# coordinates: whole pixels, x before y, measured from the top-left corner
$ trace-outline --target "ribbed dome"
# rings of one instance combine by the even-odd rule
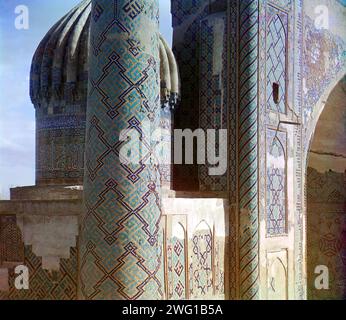
[[[52,97],[56,100],[63,99],[66,101],[73,101],[76,95],[80,94],[79,89],[81,82],[85,83],[87,75],[87,56],[89,41],[89,31],[91,11],[91,0],[84,0],[66,15],[51,28],[39,45],[34,55],[31,68],[30,91],[31,99],[35,107],[40,106],[43,100],[48,102]],[[179,78],[177,65],[172,51],[161,35],[160,38],[161,78],[161,97],[163,105],[169,102],[173,108],[177,100],[179,93]]]
[[[36,110],[36,184],[41,185],[79,185],[83,183],[84,167],[85,134],[88,84],[88,62],[89,34],[92,8],[91,0],[84,0],[53,26],[38,46],[33,58],[31,70],[30,91],[31,98]],[[160,53],[161,97],[162,113],[162,123],[170,124],[170,113],[166,107],[174,108],[178,100],[179,94],[179,78],[177,65],[174,55],[164,39],[160,36],[159,49]]]

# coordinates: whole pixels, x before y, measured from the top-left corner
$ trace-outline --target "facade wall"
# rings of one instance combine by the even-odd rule
[[[250,286],[258,281],[262,284],[259,297],[264,298],[271,297],[273,279],[278,275],[277,283],[286,283],[279,291],[284,295],[280,298],[306,298],[305,242],[306,238],[305,230],[306,204],[304,197],[307,153],[311,137],[322,109],[321,100],[325,99],[343,75],[345,59],[345,32],[344,21],[345,9],[337,1],[323,1],[329,10],[330,29],[326,30],[318,29],[316,25],[316,1],[271,1],[259,1],[257,8],[252,0],[245,3],[252,10],[247,16],[253,23],[246,34],[242,34],[242,23],[246,26],[246,20],[237,20],[239,5],[233,1],[228,9],[227,48],[229,61],[222,61],[223,68],[229,68],[228,83],[229,106],[227,119],[230,130],[229,143],[230,149],[228,183],[232,203],[237,203],[232,190],[238,190],[241,196],[242,178],[253,181],[251,192],[252,196],[256,194],[255,185],[259,187],[259,206],[258,210],[259,232],[251,235],[259,238],[260,246],[259,257],[260,269],[259,277]],[[202,125],[206,110],[211,114],[213,104],[223,93],[219,90],[210,91],[215,82],[209,81],[210,86],[193,87],[208,77],[208,71],[211,75],[216,67],[212,63],[220,53],[213,50],[221,40],[212,36],[217,15],[209,16],[211,5],[216,2],[178,5],[173,0],[173,10],[175,34],[174,45],[179,61],[188,72],[182,76],[189,91],[183,94],[182,113],[186,126],[193,124],[186,115],[195,112],[197,102],[191,98],[198,91]],[[234,224],[240,224],[240,232],[246,225],[246,215],[240,212],[240,219],[236,210],[231,210],[230,263],[233,268],[230,273],[232,291],[236,297],[241,281],[237,283],[237,275],[232,281],[232,273],[238,274],[236,255],[231,252],[237,250],[237,238],[242,235],[236,233],[237,227],[233,228]],[[251,138],[249,134],[256,120],[258,127],[258,170],[247,170],[255,158],[247,158],[246,162],[241,162],[244,149],[242,129],[246,128],[246,137]],[[250,113],[238,113],[236,121],[232,107],[232,100],[254,107]],[[204,180],[203,169],[199,173],[199,184],[192,187],[198,189],[213,188],[210,177]],[[190,51],[190,46],[184,47],[188,39],[201,39],[201,44]],[[209,116],[209,122],[217,128],[218,113]],[[242,39],[247,41],[246,53],[242,61]],[[252,127],[244,127],[244,121],[253,115]],[[196,50],[201,52],[202,59],[197,66]],[[237,170],[233,168],[236,158],[241,159]],[[257,220],[255,212],[250,221],[253,225]],[[238,135],[238,146],[234,147],[234,136]],[[252,269],[245,274],[246,279],[256,270]],[[179,177],[175,176],[181,187],[185,187]],[[226,190],[218,184],[215,190]],[[191,78],[200,75],[200,82]],[[239,131],[233,126],[238,121]],[[252,53],[257,59],[251,62]],[[258,247],[253,247],[251,252],[256,252]],[[199,30],[197,20],[202,22]],[[194,4],[200,8],[191,9]],[[258,36],[258,42],[251,38]],[[274,85],[279,89],[274,93]],[[233,45],[238,40],[238,47]],[[254,105],[258,98],[258,106]],[[238,186],[236,175],[238,170]]]
[[[228,297],[228,267],[226,257],[228,237],[228,224],[226,218],[228,210],[228,201],[221,199],[196,199],[191,194],[190,198],[166,198],[163,202],[163,214],[158,239],[163,255],[161,276],[163,280],[163,294],[165,299],[174,300],[197,299],[224,299]],[[73,233],[63,233],[61,225],[65,223],[63,230],[74,229],[71,219],[48,216],[41,218],[27,217],[31,222],[24,222],[22,228],[23,232],[18,228],[15,216],[0,216],[1,221],[10,221],[16,232],[10,237],[7,231],[5,242],[0,231],[0,300],[77,300],[78,265],[77,260],[79,246],[70,241],[77,238]],[[29,290],[17,290],[14,285],[16,276],[13,269],[18,265],[26,265],[29,270]],[[60,256],[56,269],[56,256],[60,251]],[[2,260],[12,260],[4,264]]]
[[[164,200],[164,220],[166,240],[164,244],[165,260],[167,276],[165,277],[166,293],[167,299],[177,300],[190,299],[228,299],[228,269],[226,257],[228,237],[228,224],[225,218],[228,210],[228,201],[221,199],[208,199],[176,198]],[[213,214],[210,213],[212,209]]]
[[[301,1],[263,1],[260,6],[259,35],[259,144],[259,212],[260,230],[259,234],[260,248],[260,282],[261,286],[260,295],[261,299],[302,299],[304,295],[304,289],[302,232],[301,177],[302,172],[300,130],[302,103],[301,105],[302,41],[302,17],[303,9]]]
[[[341,130],[344,116],[343,105],[344,97],[338,83],[346,75],[346,10],[339,2],[326,0],[318,3],[329,9],[328,13],[329,23],[328,28],[317,28],[316,23],[316,1],[304,1],[304,45],[303,104],[304,108],[302,116],[303,126],[302,136],[304,149],[303,154],[303,163],[307,163],[304,169],[303,183],[306,187],[305,197],[307,241],[307,299],[341,299],[345,297],[344,223],[345,210],[344,183],[344,172],[346,168],[343,157],[335,157],[336,154],[344,155],[344,146],[345,132]],[[318,275],[314,273],[318,265],[328,266],[330,279],[329,290],[317,290],[314,281]]]
[[[345,242],[346,188],[345,181],[346,163],[345,159],[346,149],[346,132],[345,121],[346,113],[345,104],[346,92],[344,79],[334,87],[327,100],[318,121],[310,147],[308,158],[307,183],[307,262],[308,284],[308,299],[345,299],[345,277],[346,273],[345,254]],[[319,265],[326,267],[330,279],[328,290],[316,290],[315,280],[318,274],[316,269]]]
[[[228,129],[229,165],[227,174],[220,177],[209,177],[205,166],[174,166],[173,185],[175,190],[193,190],[207,198],[210,191],[227,193],[228,206],[195,200],[190,193],[190,199],[168,199],[158,235],[163,267],[157,273],[164,281],[162,296],[171,299],[222,297],[249,299],[266,299],[343,298],[345,294],[344,219],[344,173],[339,170],[321,170],[313,165],[308,169],[308,156],[317,123],[333,87],[346,75],[346,8],[336,1],[320,0],[328,9],[329,27],[325,29],[316,26],[316,0],[254,0],[225,2],[201,0],[197,1],[172,0],[172,8],[174,33],[174,50],[179,66],[182,85],[182,102],[174,117],[174,128]],[[85,100],[74,104],[53,100],[37,109],[38,165],[38,184],[46,184],[53,179],[62,182],[80,180],[83,166],[84,135]],[[29,292],[27,296],[36,298],[75,297],[75,248],[71,252],[71,259],[60,263],[64,266],[58,277],[67,278],[66,290],[55,286],[52,276],[41,272],[40,260],[25,246],[25,259],[32,267],[33,283],[37,277],[47,277],[38,297]],[[329,264],[332,289],[324,294],[313,289],[313,270],[315,264]],[[172,180],[167,166],[164,173],[168,190]],[[161,117],[161,126],[170,127],[170,118]],[[64,117],[70,112],[77,116],[68,116],[69,122]],[[13,191],[14,198],[24,196]],[[36,195],[28,190],[31,198]]]

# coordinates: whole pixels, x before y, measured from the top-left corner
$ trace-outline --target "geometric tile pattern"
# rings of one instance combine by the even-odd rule
[[[38,117],[37,121],[41,124],[49,121],[51,125],[40,128],[38,123],[36,134],[37,132],[36,141],[37,141],[36,160],[37,165],[36,174],[37,183],[42,184],[52,183],[56,184],[60,183],[81,184],[82,182],[84,170],[84,155],[85,133],[85,114],[68,127],[66,125],[68,121],[61,125],[59,122],[61,118],[52,116],[43,118]],[[69,117],[70,120],[74,117]]]
[[[184,300],[186,296],[186,279],[185,256],[186,252],[185,243],[185,239],[179,239],[174,237],[170,240],[172,241],[171,250],[172,257],[171,261],[172,265],[172,290],[171,300]]]
[[[158,239],[161,212],[160,187],[160,176],[158,167],[155,163],[154,143],[151,138],[152,132],[159,127],[160,111],[158,6],[158,0],[138,0],[134,1],[122,0],[93,0],[93,10],[97,10],[99,18],[91,20],[89,69],[89,92],[87,118],[86,151],[86,170],[84,180],[86,210],[82,220],[80,258],[80,295],[85,299],[125,299],[129,300],[142,299],[161,299],[164,293],[163,282],[160,270],[163,266],[161,257],[162,251]],[[119,140],[121,130],[136,130],[141,137],[142,145],[139,156],[141,161],[137,164],[120,161],[119,154],[124,142]],[[151,123],[149,135],[144,135],[141,125],[145,119]],[[138,47],[133,51],[133,42]],[[134,149],[130,152],[138,152]]]
[[[61,259],[60,268],[59,272],[51,273],[42,269],[42,263],[41,258],[39,258],[34,255],[30,246],[25,246],[25,258],[24,265],[29,268],[29,290],[17,290],[14,286],[14,282],[16,276],[12,270],[9,277],[10,291],[8,296],[9,300],[77,300],[77,295],[77,248],[72,248],[70,252],[70,259]]]
[[[173,23],[173,27],[180,25],[181,25],[188,16],[196,14],[203,6],[208,5],[209,5],[209,1],[207,0],[174,0],[176,1],[172,1]]]
[[[199,69],[200,53],[198,49],[200,45],[200,29],[201,20],[205,18],[208,14],[209,6],[209,0],[177,0],[172,2],[172,14],[174,33],[174,37],[173,50],[178,63],[181,79],[181,89],[182,87],[181,101],[179,105],[179,112],[174,113],[174,129],[184,129],[189,128],[192,130],[199,128],[199,119],[198,115],[200,106],[200,92]],[[175,165],[173,168],[174,180],[173,178],[174,189],[184,191],[188,190],[199,191],[199,172],[197,165]],[[183,32],[180,30],[183,26]],[[189,175],[189,179],[185,178]],[[183,24],[186,23],[186,28]]]
[[[17,264],[23,263],[24,259],[24,247],[21,232],[17,225],[16,218],[15,216],[0,216],[0,267],[5,263],[19,263]]]
[[[160,123],[161,135],[161,144],[162,148],[160,148],[159,152],[159,156],[162,162],[159,169],[160,171],[162,187],[165,188],[172,189],[172,147],[172,114],[168,107],[162,108],[161,113]]]
[[[268,154],[272,150],[266,140],[268,127],[277,128],[279,115],[272,112],[280,113],[272,95],[274,83],[278,85],[278,102],[282,103],[283,98],[285,107],[283,112],[286,113],[286,107],[290,106],[296,113],[289,113],[289,117],[292,122],[299,122],[301,99],[301,75],[302,59],[301,50],[303,34],[302,29],[302,20],[303,4],[301,0],[294,1],[288,0],[268,0],[260,3],[260,39],[259,64],[260,68],[259,79],[259,126],[258,130],[259,134],[259,197],[264,200],[259,202],[259,220],[265,222],[265,231],[267,235],[268,221],[268,205],[272,200],[268,199],[270,191],[267,169],[269,159],[274,158]],[[300,130],[300,126],[289,126],[292,130],[292,136],[294,147],[294,153],[295,163],[292,172],[292,176],[297,182],[295,187],[298,193],[292,195],[295,205],[293,213],[296,220],[295,228],[293,232],[295,239],[294,259],[297,261],[296,268],[301,270],[294,274],[295,280],[294,292],[296,297],[303,297],[304,293],[303,272],[303,248],[302,242],[303,228],[302,193],[300,181],[302,181]],[[283,79],[281,71],[282,67],[267,62],[269,58],[269,52],[275,62],[275,56],[280,54],[285,60],[284,66],[286,74]],[[269,25],[272,31],[272,40],[268,40]],[[280,49],[280,44],[285,46],[285,58]],[[277,24],[280,19],[285,31],[281,29],[280,24],[274,25],[274,20]],[[264,245],[273,240],[265,239]],[[275,36],[275,30],[281,31]],[[268,79],[270,70],[272,79]],[[280,85],[278,81],[286,81]],[[281,189],[279,182],[277,189]],[[285,199],[281,197],[274,199]]]
[[[286,213],[286,156],[287,140],[286,133],[284,132],[268,129],[267,132],[267,146],[268,150],[267,161],[267,202],[266,206],[267,210],[267,222],[266,220],[267,228],[267,235],[272,236],[282,235],[286,233],[286,222],[287,218]]]
[[[238,297],[238,281],[237,273],[238,267],[237,263],[238,247],[237,225],[238,217],[238,212],[234,205],[237,201],[237,131],[238,133],[237,124],[238,94],[238,4],[236,0],[231,0],[230,5],[229,27],[230,33],[228,36],[229,40],[229,72],[228,76],[229,94],[229,121],[229,141],[228,145],[229,149],[229,164],[228,168],[229,172],[229,196],[232,206],[229,212],[230,217],[229,220],[229,233],[230,237],[229,246],[229,255],[228,259],[229,265],[229,296],[231,300],[236,300]]]
[[[210,297],[213,293],[213,268],[212,264],[213,250],[213,237],[212,232],[209,226],[203,221],[198,227],[193,236],[191,245],[193,250],[190,252],[192,265],[192,277],[190,280],[193,284],[190,290],[191,297],[202,299],[208,297]]]
[[[0,301],[5,301],[9,300],[8,292],[6,292],[0,291]]]
[[[227,255],[225,253],[225,249],[226,247],[225,242],[225,238],[215,238],[214,245],[215,250],[214,251],[213,260],[215,263],[214,275],[214,279],[215,295],[224,295],[225,293],[225,258],[227,258]]]
[[[225,279],[225,273],[228,268],[225,264],[226,254],[226,237],[222,235],[215,237],[213,232],[209,225],[205,220],[201,220],[200,212],[191,212],[191,216],[181,214],[177,215],[167,215],[166,227],[165,256],[166,272],[165,277],[165,281],[167,296],[168,300],[212,299],[219,297],[225,297],[227,294]],[[219,227],[222,222],[216,217],[211,221],[215,227]],[[196,224],[196,228],[190,228]]]
[[[258,246],[259,236],[258,229],[259,225],[258,216],[258,119],[258,58],[259,24],[259,0],[248,0],[246,1],[240,1],[239,8],[239,63],[240,83],[238,120],[239,126],[238,133],[239,153],[238,157],[239,183],[240,237],[239,241],[240,259],[240,298],[244,300],[250,300],[259,298],[259,265]]]
[[[199,114],[200,128],[205,130],[212,129],[218,130],[223,129],[227,129],[227,98],[228,100],[227,89],[228,85],[227,81],[228,71],[224,66],[227,65],[227,21],[225,13],[220,13],[216,16],[210,16],[201,21],[200,50],[199,78],[200,84],[200,105]],[[199,171],[199,176],[200,190],[205,191],[227,191],[227,174],[220,176],[210,176],[208,166],[200,166]],[[219,139],[217,137],[216,146],[217,151],[220,147]],[[214,154],[214,149],[210,151]],[[221,145],[228,142],[224,141]]]
[[[273,111],[276,111],[284,114],[286,110],[286,29],[279,15],[275,15],[272,19],[268,26],[267,41],[267,94],[268,108]],[[275,83],[279,85],[279,97],[278,101],[274,102],[273,93],[273,84]]]

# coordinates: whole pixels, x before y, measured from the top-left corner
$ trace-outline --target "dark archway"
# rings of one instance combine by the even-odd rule
[[[320,116],[311,142],[308,160],[307,179],[307,287],[308,299],[346,299],[346,171],[346,77],[338,83],[331,93]],[[316,273],[321,266],[328,267],[329,279],[328,289],[319,289],[316,285]]]

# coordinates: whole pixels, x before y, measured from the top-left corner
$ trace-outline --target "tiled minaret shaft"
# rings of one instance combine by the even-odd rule
[[[84,183],[85,209],[81,229],[79,269],[79,298],[84,299],[161,299],[163,295],[161,245],[158,240],[161,211],[161,195],[160,176],[153,155],[153,131],[159,127],[160,115],[160,82],[158,0],[94,0],[92,6],[89,57],[89,92],[87,112],[86,150]],[[141,136],[141,143],[133,143],[134,148],[122,153],[127,144],[120,139],[135,133]],[[134,160],[139,153],[140,164],[127,162],[130,158]],[[149,122],[149,128],[143,129],[143,122]],[[120,162],[120,154],[128,156]]]

